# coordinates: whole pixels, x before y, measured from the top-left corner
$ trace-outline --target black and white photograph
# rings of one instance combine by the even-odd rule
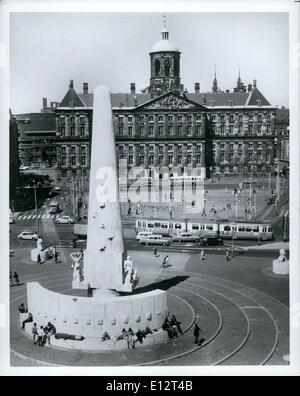
[[[3,22],[0,66],[2,94],[6,95],[1,108],[4,142],[1,152],[1,252],[3,247],[0,302],[0,335],[8,343],[2,348],[0,371],[38,374],[40,369],[70,371],[80,369],[98,373],[107,368],[124,373],[160,373],[164,375],[201,375],[208,369],[210,374],[235,371],[249,376],[253,370],[270,375],[294,375],[299,372],[300,300],[299,295],[299,81],[300,53],[299,22],[300,4],[296,1],[251,1],[244,11],[240,2],[223,2],[218,10],[201,1],[177,9],[168,2],[157,2],[153,9],[131,6],[96,8],[105,2],[87,2],[86,9],[64,0],[65,9],[35,7],[14,7],[14,0],[3,3],[1,18]]]

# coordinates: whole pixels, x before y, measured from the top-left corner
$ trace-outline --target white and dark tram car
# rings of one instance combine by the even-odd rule
[[[271,225],[264,223],[209,223],[185,221],[178,221],[137,219],[136,224],[136,232],[149,231],[155,234],[159,234],[165,236],[174,236],[181,232],[187,232],[195,234],[200,237],[230,239],[252,239],[264,241],[274,239]]]

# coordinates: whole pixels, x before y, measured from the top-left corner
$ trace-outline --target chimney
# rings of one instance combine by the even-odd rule
[[[230,93],[230,90],[227,90],[224,92],[229,93]]]
[[[131,83],[130,86],[130,90],[131,94],[135,95],[136,88],[135,87],[135,83]]]
[[[255,80],[257,79],[253,80],[253,88],[256,88],[257,86],[257,80]]]
[[[74,87],[73,80],[70,80],[69,87],[69,88],[73,88]]]
[[[248,91],[249,93],[252,89],[252,84],[248,84]]]
[[[196,94],[199,94],[200,92],[200,83],[199,82],[195,82],[194,89]]]
[[[88,94],[88,84],[89,83],[85,82],[83,84],[83,92],[84,94]]]
[[[47,108],[47,98],[43,98],[43,110],[46,110]]]

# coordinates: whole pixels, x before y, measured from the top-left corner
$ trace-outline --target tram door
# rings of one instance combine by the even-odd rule
[[[267,238],[267,226],[264,226],[263,224],[262,229],[262,240],[266,240]]]

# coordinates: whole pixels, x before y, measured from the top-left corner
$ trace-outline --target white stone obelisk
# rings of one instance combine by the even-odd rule
[[[109,290],[122,290],[124,281],[124,272],[123,265],[125,257],[122,231],[121,214],[120,206],[118,198],[118,181],[115,142],[112,119],[112,112],[110,92],[107,87],[99,86],[94,92],[94,99],[90,178],[88,223],[87,234],[87,248],[84,254],[84,283],[89,284],[91,288],[98,289],[100,293]]]

